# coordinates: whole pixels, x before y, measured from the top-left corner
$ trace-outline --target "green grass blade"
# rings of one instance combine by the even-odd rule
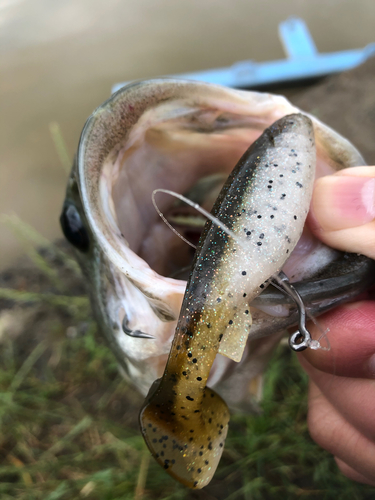
[[[40,358],[47,348],[47,341],[41,341],[30,354],[14,377],[12,382],[8,390],[13,393],[20,387],[25,378],[39,358]]]
[[[26,250],[30,253],[33,260],[38,268],[43,272],[49,275],[51,268],[50,263],[42,256],[38,254],[38,259],[36,259],[37,252],[36,248],[47,248],[63,261],[67,268],[73,271],[77,276],[81,276],[81,272],[77,262],[42,235],[30,225],[20,219],[15,213],[11,214],[0,214],[0,222],[8,226],[19,239],[25,242],[26,246]]]
[[[49,125],[49,129],[54,145],[62,166],[66,173],[69,174],[71,169],[72,163],[66,144],[61,131],[60,126],[57,122],[51,122]]]
[[[56,307],[61,307],[66,309],[72,311],[74,315],[78,312],[84,315],[89,315],[89,300],[87,297],[83,296],[74,297],[49,293],[39,293],[15,290],[10,288],[0,287],[0,298],[12,300],[19,302],[44,302]]]
[[[41,455],[40,459],[42,460],[56,454],[62,450],[66,444],[75,439],[79,435],[87,430],[91,425],[93,420],[90,416],[85,416],[82,420],[75,425],[64,437],[55,443],[45,452]]]

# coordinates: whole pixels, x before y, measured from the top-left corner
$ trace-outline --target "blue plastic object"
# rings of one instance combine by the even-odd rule
[[[279,24],[279,36],[287,57],[286,59],[258,63],[251,60],[237,62],[231,66],[192,73],[167,75],[171,77],[213,83],[236,88],[252,88],[267,85],[284,83],[321,77],[353,68],[375,55],[375,43],[370,44],[362,49],[358,49],[327,53],[318,53],[315,44],[306,24],[301,18],[290,18]],[[114,92],[130,82],[115,84],[111,91]]]

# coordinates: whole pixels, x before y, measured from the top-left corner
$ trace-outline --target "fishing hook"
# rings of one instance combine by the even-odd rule
[[[127,316],[125,315],[123,320],[122,323],[122,329],[125,334],[131,337],[136,338],[148,339],[152,339],[156,338],[154,336],[141,331],[142,330],[131,330],[127,325]]]
[[[297,352],[301,352],[310,346],[312,341],[311,335],[309,331],[306,327],[306,309],[303,301],[300,295],[291,283],[285,273],[281,271],[278,275],[273,276],[272,280],[278,284],[280,289],[294,300],[297,306],[299,315],[299,321],[298,323],[299,329],[289,337],[289,344],[291,349]]]

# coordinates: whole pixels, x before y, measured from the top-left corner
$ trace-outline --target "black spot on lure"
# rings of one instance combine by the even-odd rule
[[[141,429],[148,447],[159,464],[172,476],[188,487],[200,489],[209,483],[219,463],[228,429],[229,410],[222,398],[206,385],[215,356],[220,353],[236,361],[241,359],[251,326],[249,303],[263,291],[269,278],[280,271],[301,236],[311,198],[315,173],[316,155],[313,125],[309,118],[301,114],[292,114],[279,119],[261,135],[242,157],[228,178],[211,212],[236,236],[231,237],[220,227],[208,220],[199,242],[167,364],[163,375],[152,387],[140,414]]]

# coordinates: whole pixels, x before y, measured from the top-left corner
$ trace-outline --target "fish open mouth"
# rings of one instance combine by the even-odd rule
[[[155,189],[164,189],[183,194],[210,211],[224,181],[242,155],[267,127],[285,115],[301,112],[283,97],[228,89],[219,86],[176,80],[161,79],[134,83],[120,90],[94,112],[84,127],[79,145],[75,177],[79,188],[79,199],[75,204],[89,230],[89,259],[86,254],[79,260],[87,275],[98,273],[90,282],[92,298],[110,342],[115,339],[113,350],[121,351],[136,366],[143,360],[161,357],[157,368],[150,374],[144,365],[144,393],[162,370],[180,310],[188,273],[194,251],[165,225],[152,205],[152,194]],[[327,247],[313,238],[306,227],[302,238],[284,267],[285,272],[301,294],[309,312],[315,315],[357,295],[374,281],[374,262],[362,256],[344,254]],[[270,286],[250,304],[253,321],[249,337],[256,338],[280,331],[298,322],[297,309],[289,297]],[[311,116],[314,127],[317,157],[316,176],[327,175],[339,169],[366,164],[360,154],[348,141]],[[158,207],[173,226],[186,238],[196,244],[202,231],[203,219],[169,195],[157,194]],[[124,334],[139,331],[153,336],[155,341],[143,341],[141,350],[136,339],[124,340]],[[112,275],[103,281],[99,273]],[[87,264],[91,260],[100,264]]]
[[[202,91],[202,85],[185,82],[186,96],[160,96],[157,102],[144,111],[127,131],[125,139],[116,144],[103,163],[99,183],[101,212],[107,219],[107,224],[116,226],[129,248],[161,276],[182,280],[187,278],[194,251],[165,225],[156,212],[151,202],[151,195],[154,189],[168,189],[184,195],[210,211],[225,180],[243,153],[274,120],[296,109],[281,97],[252,93],[254,102],[241,103]],[[316,302],[318,295],[322,299],[329,289],[331,296],[325,298],[327,306],[331,303],[333,285],[336,279],[346,274],[347,288],[358,290],[359,285],[369,273],[369,268],[363,265],[366,259],[360,258],[349,266],[347,256],[326,246],[313,237],[306,226],[300,241],[283,269],[293,283],[312,279],[321,281],[316,286],[316,294],[311,294],[311,280],[308,297],[302,285],[301,289],[308,302]],[[340,168],[365,163],[353,146],[340,136],[314,119],[317,150],[316,177],[327,175]],[[167,195],[159,194],[157,200],[159,208],[179,233],[196,245],[205,222],[202,217],[189,207]],[[289,315],[290,299],[271,289],[255,302],[262,311],[277,317]],[[335,273],[327,272],[333,261]],[[339,295],[342,299],[343,287],[338,286]],[[238,93],[229,90],[237,98]],[[331,282],[322,281],[330,277]]]
[[[130,248],[161,276],[187,279],[183,272],[188,268],[193,256],[192,250],[172,232],[158,216],[151,202],[151,195],[154,189],[167,189],[183,194],[208,210],[212,207],[226,179],[244,152],[279,115],[275,112],[263,116],[248,116],[225,108],[223,103],[200,105],[169,101],[160,103],[142,115],[130,132],[125,144],[119,149],[115,160],[110,156],[104,164],[101,181],[102,207],[109,217],[116,220],[118,227]],[[205,221],[194,210],[164,194],[157,194],[157,202],[160,210],[184,237],[197,244]],[[300,264],[308,254],[316,252],[316,243],[306,233],[298,251]],[[318,154],[317,176],[335,171],[324,156]],[[294,271],[295,277],[294,281],[299,279],[301,273]],[[333,251],[327,251],[330,257]]]

